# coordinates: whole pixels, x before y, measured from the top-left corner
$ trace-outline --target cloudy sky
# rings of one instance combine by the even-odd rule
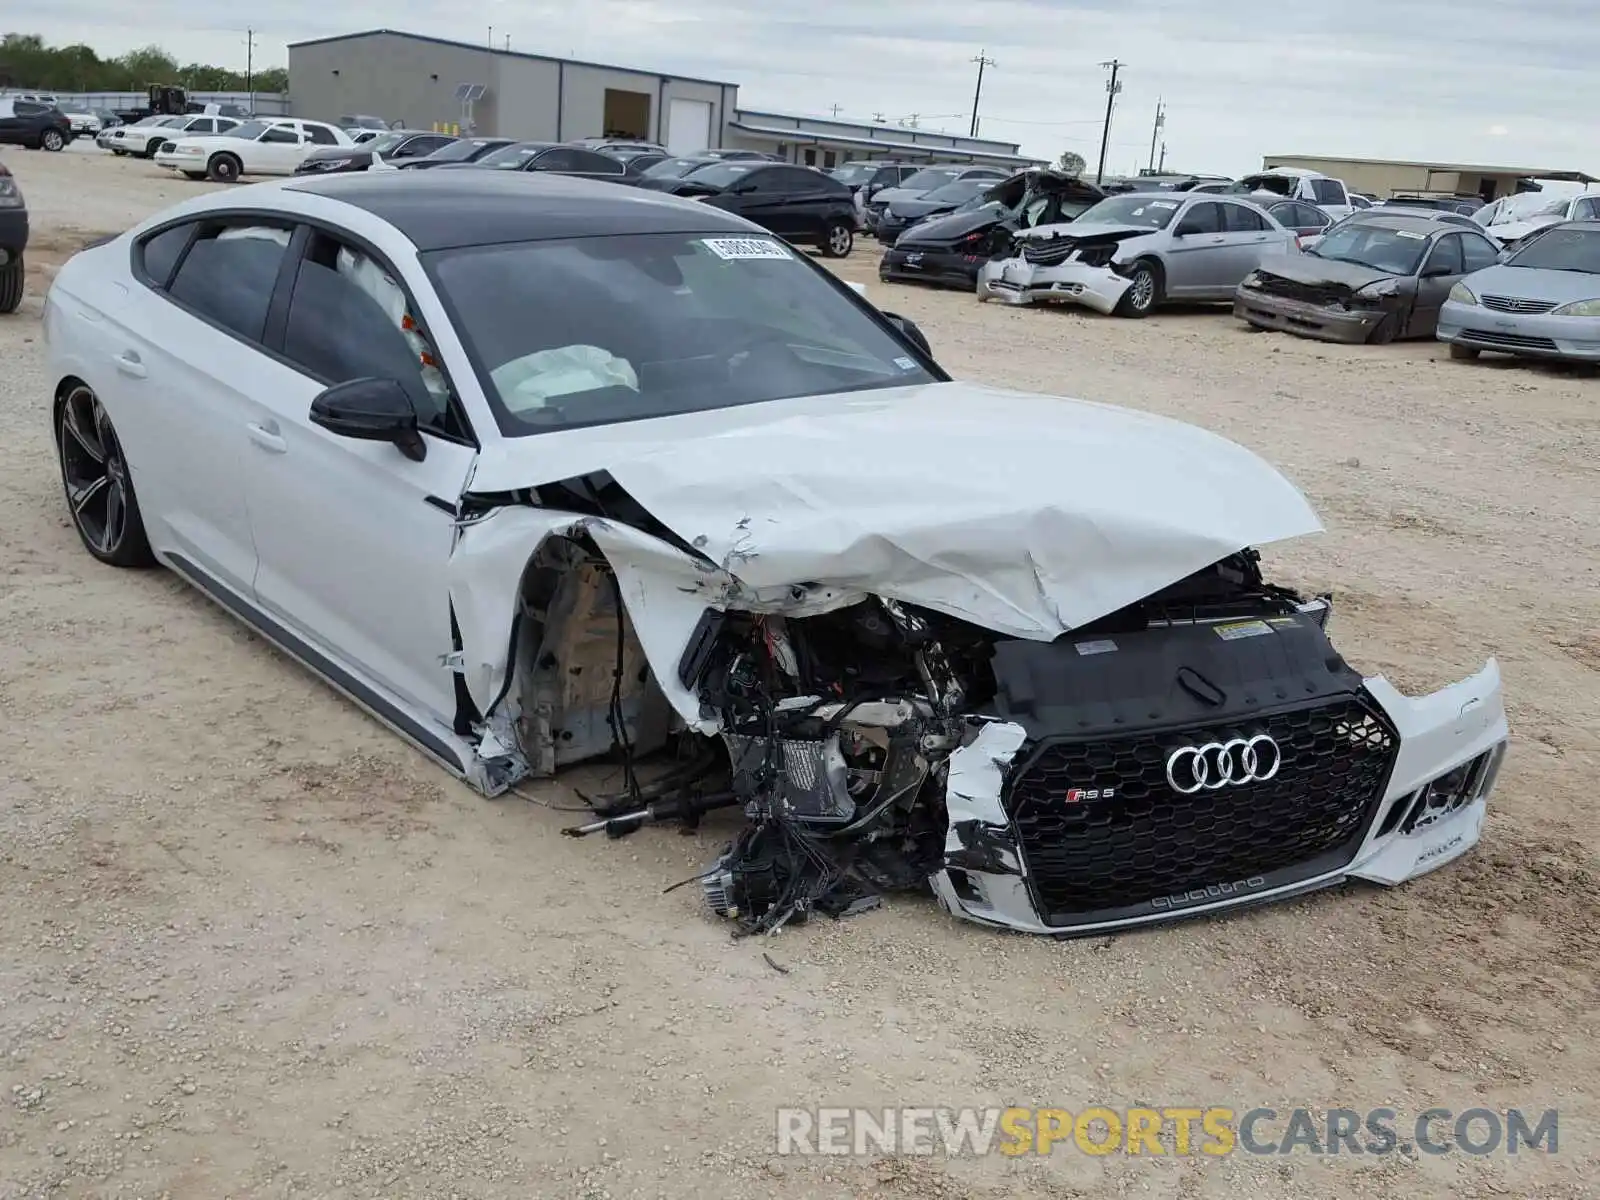
[[[997,61],[985,76],[981,131],[1043,158],[1074,149],[1094,164],[1106,94],[1102,60],[1125,60],[1107,170],[1125,173],[1147,161],[1157,99],[1165,100],[1169,168],[1236,175],[1259,165],[1263,153],[1351,155],[1562,168],[1595,168],[1591,117],[1600,94],[1600,30],[1592,0],[1545,0],[1525,12],[1503,0],[1360,0],[1299,4],[1271,0],[808,0],[800,5],[761,0],[358,0],[335,5],[305,0],[259,0],[239,8],[238,25],[222,25],[216,15],[232,7],[175,0],[61,0],[26,9],[25,29],[57,42],[81,40],[112,54],[154,41],[185,61],[244,64],[246,21],[255,24],[258,65],[284,64],[291,41],[381,26],[470,41],[510,35],[511,48],[736,81],[743,106],[855,118],[917,119],[923,127],[966,131],[979,50]]]

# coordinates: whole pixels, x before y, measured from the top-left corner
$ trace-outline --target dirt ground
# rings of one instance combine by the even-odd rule
[[[1433,343],[1350,349],[1249,333],[1220,311],[1164,313],[1142,322],[980,305],[968,295],[878,284],[870,241],[842,266],[882,306],[914,317],[955,375],[1149,409],[1204,425],[1258,450],[1300,483],[1326,518],[1327,534],[1267,551],[1278,579],[1336,595],[1333,635],[1354,663],[1411,691],[1440,685],[1499,657],[1515,739],[1481,847],[1459,863],[1398,891],[1352,887],[1237,916],[1109,939],[1051,943],[966,928],[915,897],[855,919],[791,930],[761,944],[732,941],[690,888],[661,893],[710,861],[732,826],[647,831],[623,841],[561,839],[567,816],[517,798],[489,803],[466,790],[168,574],[111,571],[84,554],[66,519],[48,428],[39,303],[52,267],[74,248],[198,189],[146,165],[79,150],[56,156],[7,150],[37,223],[33,291],[21,314],[0,320],[0,808],[0,1197],[703,1197],[1068,1198],[1592,1197],[1600,1168],[1595,803],[1600,740],[1600,381],[1588,373],[1498,363],[1454,364]],[[1093,1158],[1066,1147],[1046,1159],[775,1159],[774,1108],[833,1104],[1309,1107],[1561,1110],[1559,1154]]]

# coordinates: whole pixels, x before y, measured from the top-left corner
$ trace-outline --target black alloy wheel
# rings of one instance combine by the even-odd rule
[[[126,567],[153,565],[154,559],[147,540],[126,460],[109,418],[97,397],[87,386],[75,386],[61,405],[57,433],[63,483],[73,523],[87,550],[101,562]]]

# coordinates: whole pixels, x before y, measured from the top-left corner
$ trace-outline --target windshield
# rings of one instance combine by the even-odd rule
[[[1546,231],[1506,260],[1506,266],[1533,269],[1560,270],[1581,273],[1600,274],[1600,231],[1577,228],[1557,228]]]
[[[925,194],[921,199],[930,202],[961,204],[985,193],[995,184],[994,180],[961,180],[944,185]]]
[[[469,161],[486,146],[493,144],[485,139],[464,139],[447,144],[426,157],[435,161]]]
[[[700,166],[691,170],[687,177],[696,183],[719,189],[726,188],[754,169],[758,164],[737,161],[729,162],[718,161]]]
[[[503,434],[512,437],[805,396],[929,383],[933,379],[896,339],[804,256],[769,236],[648,234],[552,240],[434,252],[423,257],[473,358]]]
[[[1087,224],[1095,223],[1144,226],[1162,230],[1171,222],[1181,204],[1180,200],[1142,196],[1116,196],[1099,201],[1078,214],[1077,220]]]
[[[924,192],[940,187],[957,179],[962,168],[950,167],[928,168],[918,171],[903,181],[899,186],[907,191]]]
[[[1413,275],[1429,245],[1429,235],[1415,230],[1396,230],[1358,221],[1351,221],[1332,228],[1308,253],[1318,257],[1365,266],[1399,276]]]
[[[879,168],[875,164],[867,163],[843,166],[830,172],[832,177],[848,186],[862,185],[870,183]]]
[[[644,178],[681,178],[693,171],[710,164],[705,159],[689,157],[675,157],[666,159],[651,166],[642,173]]]
[[[548,147],[542,143],[518,143],[505,146],[486,155],[479,161],[480,165],[491,168],[513,170],[522,168],[526,163]]]
[[[254,120],[245,122],[229,130],[223,132],[223,136],[235,137],[250,140],[257,140],[269,127],[265,121]]]

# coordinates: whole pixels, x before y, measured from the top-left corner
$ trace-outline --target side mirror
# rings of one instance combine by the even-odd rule
[[[412,401],[400,383],[392,379],[369,377],[349,381],[329,387],[313,400],[309,416],[313,423],[339,436],[357,439],[391,442],[412,461],[422,461],[426,455],[426,444],[418,429],[418,420]]]
[[[1178,237],[1190,236],[1203,232],[1198,223],[1191,221],[1180,222],[1173,234]]]
[[[1439,278],[1459,274],[1456,269],[1445,265],[1429,265],[1422,270],[1420,277],[1427,279]]]
[[[904,337],[914,345],[928,358],[932,358],[931,348],[926,337],[915,322],[899,314],[888,312],[882,313],[899,331]]]

